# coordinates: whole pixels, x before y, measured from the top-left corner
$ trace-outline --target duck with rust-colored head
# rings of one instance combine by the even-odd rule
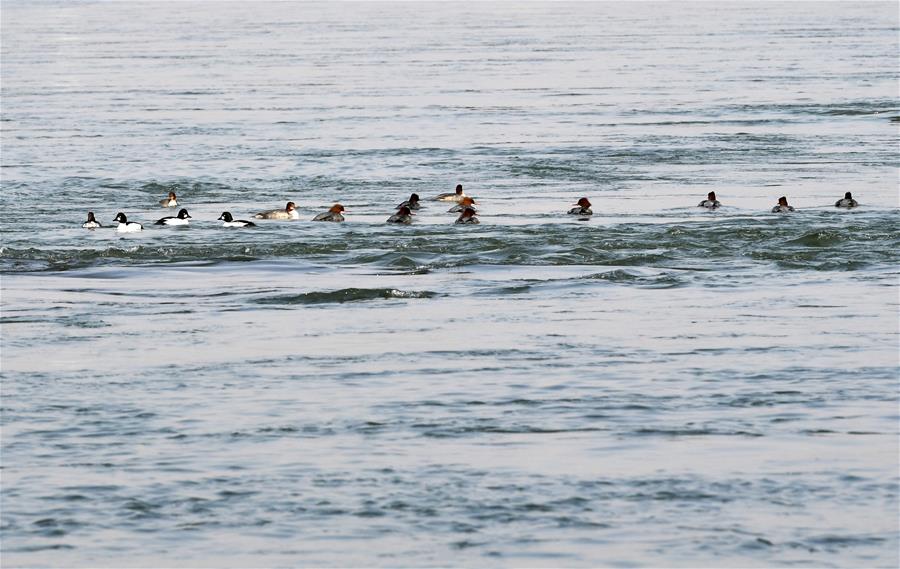
[[[572,215],[589,216],[593,213],[591,209],[591,203],[586,197],[582,197],[573,205],[578,206],[569,210],[567,214]]]
[[[448,210],[449,213],[459,213],[463,211],[467,208],[477,209],[474,207],[476,203],[473,197],[465,196],[459,203],[459,204],[453,207]]]
[[[177,207],[178,204],[175,192],[169,191],[167,197],[163,199],[158,202],[161,206],[166,207]]]
[[[313,221],[343,222],[345,218],[341,213],[346,210],[341,204],[337,203],[332,206],[327,212],[320,213],[313,218]]]

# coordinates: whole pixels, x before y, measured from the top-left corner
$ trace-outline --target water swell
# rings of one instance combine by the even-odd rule
[[[900,259],[900,233],[891,214],[860,217],[848,223],[838,220],[820,219],[798,224],[769,219],[741,219],[675,224],[624,224],[612,226],[582,225],[574,227],[567,225],[482,226],[478,239],[466,239],[457,234],[448,234],[445,226],[415,226],[408,232],[398,232],[376,226],[370,232],[310,233],[287,237],[260,232],[222,237],[222,233],[192,229],[177,233],[178,242],[161,244],[122,240],[110,245],[94,240],[72,248],[15,240],[0,248],[0,267],[5,272],[62,271],[97,266],[170,263],[203,261],[210,263],[263,260],[301,260],[373,267],[412,274],[479,264],[560,266],[573,265],[679,268],[749,267],[761,262],[781,263],[791,268],[814,270],[856,270],[877,264],[896,264]],[[627,272],[603,278],[628,278]]]
[[[254,299],[255,304],[283,306],[324,304],[358,302],[377,300],[406,299],[422,299],[436,297],[438,293],[431,291],[405,291],[389,288],[376,288],[372,289],[356,288],[348,288],[332,291],[318,291],[289,295],[282,295],[270,296]]]

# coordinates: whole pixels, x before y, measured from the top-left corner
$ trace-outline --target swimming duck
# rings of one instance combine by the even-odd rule
[[[475,209],[471,207],[467,207],[462,210],[460,217],[454,222],[457,224],[478,224],[481,222],[475,217],[477,213]]]
[[[410,208],[407,206],[402,206],[395,214],[391,216],[387,219],[387,223],[404,224],[411,224],[412,220],[412,215]]]
[[[793,212],[794,208],[788,204],[787,199],[784,195],[778,199],[778,204],[771,209],[772,213],[782,213]]]
[[[132,222],[127,221],[127,218],[125,214],[120,211],[113,220],[118,223],[117,232],[137,232],[142,231],[142,226],[140,223]]]
[[[313,221],[320,221],[343,222],[345,217],[340,213],[346,210],[341,204],[334,204],[328,211],[317,215],[313,219]]]
[[[83,228],[93,229],[102,227],[102,225],[98,222],[96,220],[93,212],[88,212],[87,219],[82,225]]]
[[[286,207],[282,210],[271,210],[255,214],[253,218],[262,219],[289,220],[295,220],[299,219],[299,214],[296,210],[295,204],[292,202],[287,202]]]
[[[449,213],[457,213],[461,212],[467,208],[476,209],[474,206],[476,202],[473,197],[465,196],[459,203],[459,204],[453,207],[448,210]]]
[[[844,198],[839,200],[835,203],[835,207],[842,208],[853,208],[858,206],[858,202],[852,198],[851,192],[846,192]]]
[[[421,204],[419,202],[420,199],[418,193],[412,193],[409,199],[403,202],[396,206],[396,209],[400,209],[400,208],[405,206],[410,208],[410,210],[417,210],[421,208]]]
[[[463,192],[463,186],[460,184],[458,184],[455,189],[455,193],[444,193],[437,196],[433,199],[440,201],[448,201],[459,202],[466,196]]]
[[[223,227],[254,227],[257,225],[252,222],[244,220],[234,220],[231,213],[226,211],[222,213],[222,215],[217,219],[223,221]]]
[[[703,207],[709,209],[715,209],[719,208],[721,204],[716,198],[715,192],[709,192],[706,200],[701,201],[698,205],[698,207]]]
[[[159,204],[165,207],[174,207],[178,206],[176,195],[174,192],[170,191],[167,198],[165,198],[159,201]]]
[[[569,210],[568,213],[570,215],[576,215],[587,216],[592,215],[591,204],[587,197],[581,197],[575,205],[578,206]]]
[[[161,218],[154,223],[157,225],[187,225],[191,217],[186,209],[181,209],[176,216],[169,216]]]

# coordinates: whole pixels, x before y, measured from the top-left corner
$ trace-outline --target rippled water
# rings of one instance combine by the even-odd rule
[[[898,8],[895,3],[761,4],[397,4],[4,2],[2,8],[2,493],[3,567],[398,566],[704,566],[896,567],[898,563],[898,265]],[[410,227],[386,226],[392,207],[415,191],[425,198],[459,184],[480,201],[480,226],[454,226],[446,204],[427,202]],[[263,222],[251,230],[224,230],[215,219],[226,209],[239,218],[297,201],[303,222]],[[194,217],[189,228],[155,227],[151,222],[170,213],[155,204],[171,190]],[[79,228],[89,209],[107,226],[119,210],[146,226],[140,235]],[[305,222],[337,200],[349,210],[342,225]],[[585,194],[594,202],[595,216],[583,222],[561,214]],[[713,213],[693,206],[713,190],[725,206]],[[782,194],[799,210],[791,216],[767,213]],[[850,190],[862,206],[846,212],[831,205]]]

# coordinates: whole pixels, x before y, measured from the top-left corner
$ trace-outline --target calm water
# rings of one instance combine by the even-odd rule
[[[352,4],[3,2],[2,7],[2,563],[4,567],[447,566],[498,567],[896,567],[898,563],[898,221],[898,6],[894,4]],[[394,205],[415,191],[426,198],[459,184],[480,201],[481,226],[456,227],[446,205],[428,201],[409,228],[384,225]],[[216,219],[224,209],[242,217],[297,201],[303,221],[262,223],[253,230],[225,230]],[[89,209],[107,226],[119,210],[147,228],[137,236],[79,228]],[[171,189],[195,219],[184,229],[151,226],[168,211],[155,204]],[[348,209],[343,225],[306,222],[337,200]],[[590,196],[596,214],[587,222],[561,214],[580,196]],[[713,213],[693,207],[713,189],[726,206]],[[791,216],[767,213],[782,194],[799,210]],[[830,207],[847,190],[862,203],[853,212]]]

